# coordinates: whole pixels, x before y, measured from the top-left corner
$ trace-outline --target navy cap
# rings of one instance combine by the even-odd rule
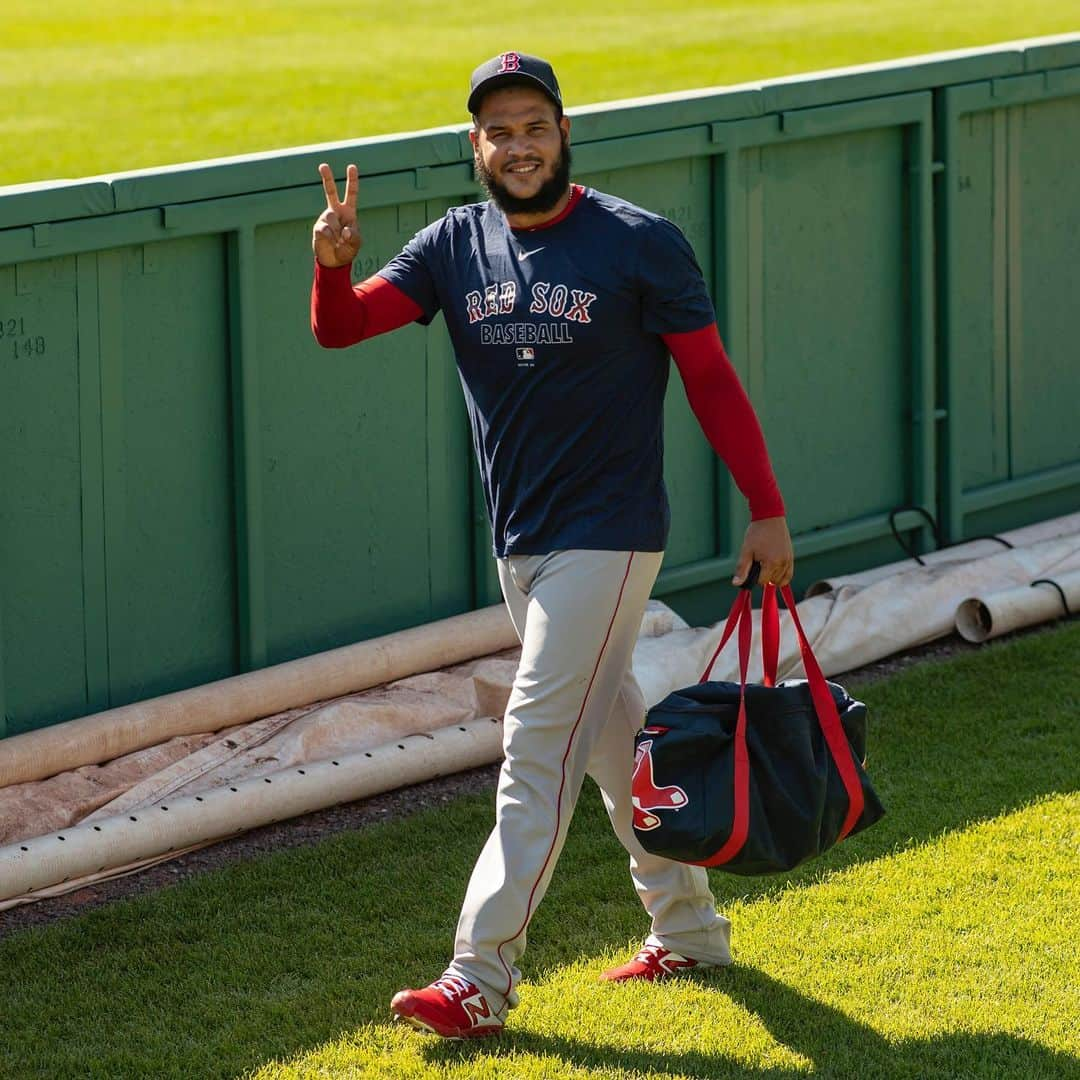
[[[531,55],[506,51],[477,67],[472,74],[470,84],[470,94],[466,105],[470,114],[475,114],[484,95],[502,85],[523,84],[533,84],[561,108],[562,102],[559,86],[552,67],[547,61]]]

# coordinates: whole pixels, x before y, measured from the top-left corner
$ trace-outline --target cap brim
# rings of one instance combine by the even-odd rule
[[[562,103],[542,80],[528,73],[517,71],[496,74],[482,81],[471,93],[467,102],[467,108],[470,114],[475,115],[481,101],[484,96],[501,85],[531,85],[542,91],[547,98],[560,107]]]

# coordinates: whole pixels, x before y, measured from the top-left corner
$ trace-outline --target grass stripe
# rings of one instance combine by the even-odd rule
[[[693,0],[673,8],[656,0],[594,0],[543,9],[508,8],[495,19],[477,7],[424,0],[345,5],[324,0],[238,0],[225,6],[204,0],[162,0],[151,7],[134,0],[103,0],[91,6],[74,0],[6,0],[0,47],[0,88],[6,105],[0,116],[0,184],[73,177],[462,122],[468,76],[475,64],[509,47],[541,54],[555,63],[568,104],[582,104],[712,85],[721,85],[1077,30],[1076,5],[1068,0],[994,0],[974,8],[957,0],[878,0],[873,4],[760,0],[754,3]]]

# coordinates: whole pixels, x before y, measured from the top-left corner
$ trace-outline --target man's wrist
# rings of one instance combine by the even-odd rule
[[[751,521],[755,522],[773,519],[782,519],[786,518],[786,509],[782,501],[778,502],[771,502],[763,504],[755,504],[750,507],[751,513]]]
[[[351,271],[352,261],[334,266],[329,266],[321,262],[316,255],[314,257],[316,272],[331,274],[340,271]]]

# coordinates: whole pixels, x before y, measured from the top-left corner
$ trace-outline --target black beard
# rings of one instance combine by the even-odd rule
[[[485,165],[479,153],[475,154],[475,170],[477,179],[487,192],[492,201],[506,214],[526,214],[543,213],[552,210],[568,190],[571,164],[571,153],[567,138],[563,135],[561,151],[552,176],[544,182],[535,194],[524,199],[512,195],[506,187],[498,182],[495,176]]]

